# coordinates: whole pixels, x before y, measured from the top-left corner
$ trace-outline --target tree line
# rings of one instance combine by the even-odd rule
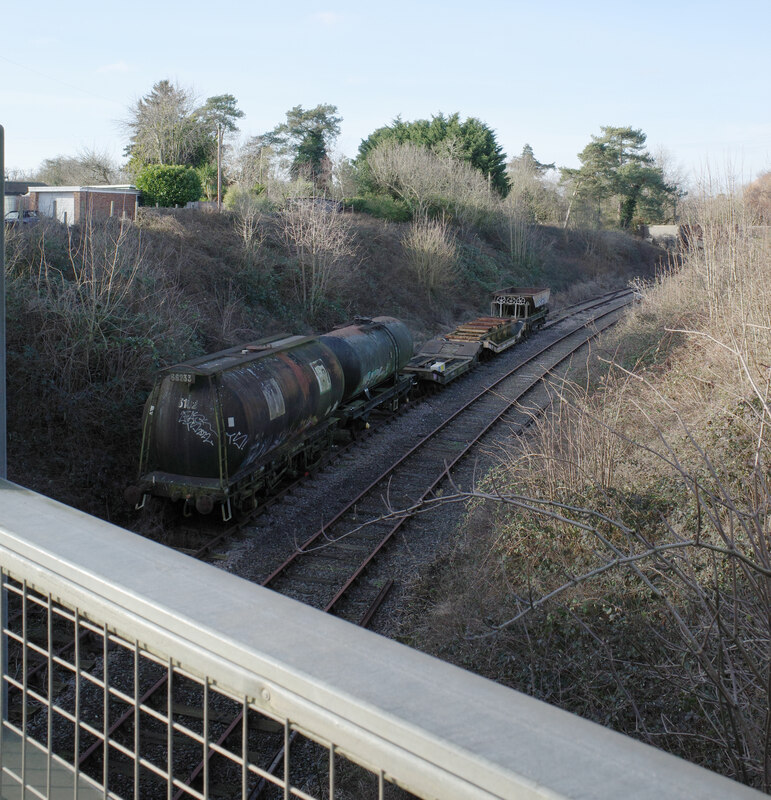
[[[45,160],[36,177],[49,183],[106,182],[123,176],[141,188],[146,204],[181,205],[192,199],[219,200],[227,188],[257,196],[310,194],[341,198],[361,197],[364,210],[385,210],[396,217],[414,215],[413,189],[404,175],[383,176],[385,154],[415,159],[429,153],[433,169],[440,158],[452,165],[467,165],[483,177],[489,192],[514,204],[527,222],[632,228],[637,222],[664,222],[676,219],[678,201],[685,193],[660,162],[646,150],[646,135],[637,128],[603,126],[579,154],[580,168],[568,168],[538,161],[528,143],[519,155],[508,160],[492,128],[480,119],[441,114],[408,122],[400,117],[370,133],[362,142],[354,159],[332,156],[342,120],[335,105],[321,104],[307,110],[298,104],[287,111],[285,120],[270,130],[236,144],[237,122],[244,116],[232,94],[216,95],[199,104],[192,91],[163,79],[129,108],[123,124],[128,137],[125,166],[120,171],[106,156],[87,151],[77,156]]]

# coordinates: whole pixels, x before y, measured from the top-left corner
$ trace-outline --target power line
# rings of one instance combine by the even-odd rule
[[[29,66],[15,61],[4,56],[0,55],[0,60],[7,62],[16,66],[27,72],[33,73],[48,80],[90,96],[97,99],[119,105],[115,98],[109,98],[91,91],[82,87],[62,80],[56,77],[40,71]]]

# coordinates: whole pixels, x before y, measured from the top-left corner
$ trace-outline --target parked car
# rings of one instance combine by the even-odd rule
[[[39,220],[36,210],[23,210],[21,217],[19,210],[6,212],[4,219],[5,223],[10,225],[27,224],[36,224]]]

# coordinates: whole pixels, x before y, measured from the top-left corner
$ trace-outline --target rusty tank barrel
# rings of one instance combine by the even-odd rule
[[[139,483],[126,489],[127,500],[136,504],[153,495],[192,503],[200,513],[209,513],[218,501],[229,509],[232,496],[237,505],[248,502],[261,487],[269,486],[283,470],[296,468],[330,442],[339,417],[346,418],[348,401],[395,377],[412,356],[413,342],[406,325],[389,316],[359,320],[320,337],[289,336],[282,334],[181,363],[162,372],[145,406]]]
[[[330,416],[342,399],[344,385],[341,367],[332,351],[317,339],[295,336],[267,342],[263,341],[233,348],[166,369],[146,408],[150,428],[148,465],[152,470],[195,478],[229,479],[258,463],[269,453]]]
[[[413,356],[413,339],[405,323],[391,317],[381,316],[373,318],[357,318],[352,325],[341,327],[319,337],[320,341],[330,348],[336,355],[342,367],[345,383],[343,402],[377,385],[401,370]]]

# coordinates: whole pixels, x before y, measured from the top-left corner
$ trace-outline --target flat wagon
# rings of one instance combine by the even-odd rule
[[[548,314],[549,288],[509,287],[496,292],[492,295],[490,316],[483,316],[462,324],[449,333],[425,343],[418,354],[410,360],[404,371],[415,375],[416,380],[444,385],[470,369],[485,355],[504,351],[542,327]]]

